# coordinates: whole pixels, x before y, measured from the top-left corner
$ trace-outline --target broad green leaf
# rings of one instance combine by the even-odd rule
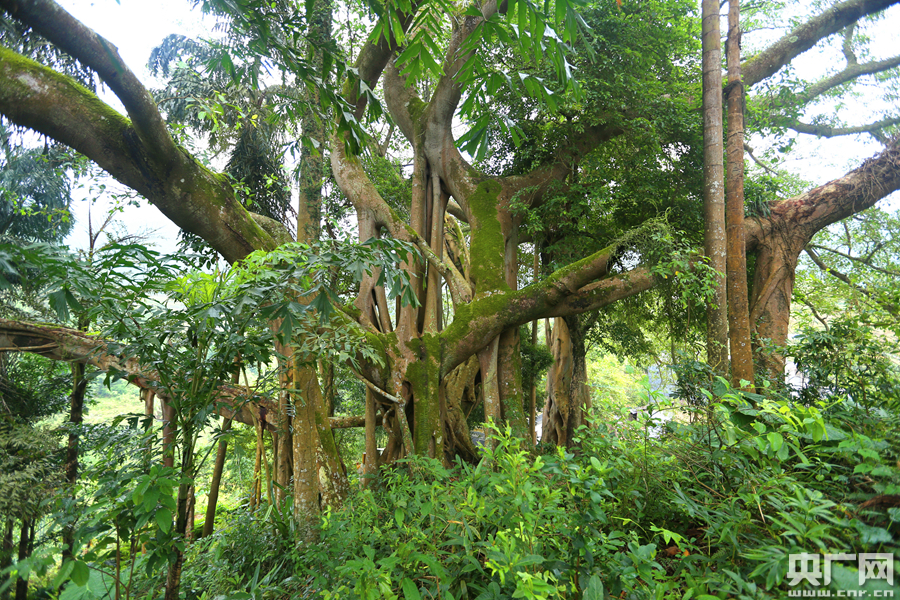
[[[71,581],[81,588],[86,585],[90,576],[90,571],[88,565],[82,561],[76,560],[73,565],[71,573]]]
[[[172,527],[172,512],[167,508],[160,508],[156,511],[155,518],[158,526],[164,533],[168,534]]]

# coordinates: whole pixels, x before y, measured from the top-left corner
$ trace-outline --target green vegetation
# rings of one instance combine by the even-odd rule
[[[863,0],[805,3],[728,1],[727,86],[721,82],[723,3],[680,0],[571,0],[458,3],[436,0],[359,3],[205,0],[193,4],[216,20],[211,40],[169,36],[150,55],[161,89],[149,91],[121,59],[115,47],[50,0],[0,0],[0,600],[279,600],[291,598],[390,600],[775,600],[797,596],[887,597],[900,573],[900,214],[881,202],[900,187],[899,57],[889,42],[900,1]],[[141,195],[184,231],[178,252],[164,256],[142,237],[116,227],[117,210],[76,223],[70,211],[74,190],[89,178],[91,194],[114,194],[117,208]],[[782,167],[799,163],[796,136],[872,138],[880,153],[825,185],[813,187]],[[121,111],[99,98],[101,87],[121,100]],[[66,236],[87,231],[83,251]]]

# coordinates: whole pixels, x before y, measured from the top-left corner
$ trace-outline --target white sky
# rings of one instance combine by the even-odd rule
[[[203,36],[208,33],[209,21],[204,22],[198,10],[192,12],[187,0],[157,0],[150,2],[142,0],[59,0],[61,5],[116,46],[126,63],[147,85],[154,85],[145,66],[151,50],[172,32],[191,36]],[[849,136],[833,139],[817,139],[811,136],[802,136],[796,150],[782,166],[817,184],[839,177],[879,151],[880,146],[867,136]],[[157,230],[150,240],[162,251],[173,251],[178,228],[145,200],[139,208],[127,207],[119,219],[128,231]],[[900,5],[888,10],[884,19],[867,31],[877,42],[873,51],[882,58],[896,52],[900,45]],[[834,66],[834,57],[811,51],[795,60],[797,71],[810,78]],[[844,108],[841,114],[846,120],[859,124],[870,121],[872,111],[896,110],[897,106],[877,106],[863,98]],[[76,227],[68,242],[75,247],[84,247],[87,239],[87,213],[91,203],[85,199],[75,203]],[[90,209],[95,224],[104,218],[109,203],[100,200]],[[751,145],[760,152],[768,142],[763,140],[751,140]],[[102,97],[113,106],[119,106],[113,95],[108,92]],[[745,48],[752,48],[753,40],[748,34],[745,38]],[[784,34],[779,30],[770,30],[773,38]],[[116,182],[106,181],[110,189],[116,189]],[[96,196],[85,192],[84,198]],[[857,122],[854,116],[859,116],[862,120]]]

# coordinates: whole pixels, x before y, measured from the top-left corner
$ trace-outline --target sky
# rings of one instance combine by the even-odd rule
[[[126,63],[147,86],[160,85],[149,75],[146,64],[151,50],[169,34],[176,33],[196,37],[208,36],[212,22],[190,8],[190,3],[184,0],[59,0],[61,5],[76,17],[115,45]],[[796,149],[781,166],[818,185],[842,175],[879,151],[880,146],[867,136],[849,136],[833,139],[818,139],[811,136],[800,136]],[[118,219],[129,232],[154,231],[148,240],[165,252],[174,250],[178,229],[147,201],[141,200],[138,207],[129,206],[122,211]],[[887,10],[884,20],[869,27],[866,33],[878,40],[869,59],[884,58],[896,52],[900,45],[900,5]],[[91,202],[86,199],[99,196],[96,190],[84,189],[77,194],[81,199],[75,204],[76,228],[68,241],[74,247],[85,247],[87,240],[88,210],[94,223],[102,222],[110,203],[103,200]],[[795,59],[797,72],[809,76],[823,73],[841,57],[835,43],[830,52],[813,50]],[[848,121],[858,123],[859,116],[898,108],[872,97],[864,96],[833,110]],[[745,52],[762,47],[767,41],[783,34],[783,30],[774,29],[745,35]],[[777,140],[752,138],[748,143],[761,155],[763,150]],[[105,184],[108,190],[123,192],[125,188],[106,178]],[[102,98],[122,110],[114,96],[107,91]],[[894,207],[900,203],[893,199],[880,205]]]

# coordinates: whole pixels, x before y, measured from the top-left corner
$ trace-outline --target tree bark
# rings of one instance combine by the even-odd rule
[[[29,554],[29,545],[31,538],[31,528],[32,520],[27,518],[23,518],[20,527],[20,534],[17,558],[20,562],[28,558]],[[19,576],[16,581],[15,592],[15,600],[27,600],[28,584],[29,579]]]
[[[750,319],[760,342],[767,341],[776,347],[783,347],[787,341],[791,299],[797,262],[800,253],[818,231],[851,215],[871,207],[880,200],[900,188],[900,140],[895,139],[878,155],[869,159],[856,169],[837,179],[790,199],[771,205],[770,214],[747,222],[745,227],[748,251],[753,250],[757,254],[754,280],[751,292]],[[766,369],[772,379],[781,379],[784,372],[784,357],[778,351],[768,356],[764,356]]]
[[[543,413],[542,442],[562,446],[572,446],[575,431],[586,422],[585,417],[590,409],[590,396],[587,384],[586,357],[583,332],[579,317],[555,318],[552,330],[551,350],[555,359],[547,375],[547,396]]]
[[[221,433],[217,448],[210,488],[202,536],[205,537],[211,535],[214,529],[214,522],[216,511],[217,503],[221,481],[227,456],[227,447],[228,443],[227,434],[231,430],[232,419],[225,419],[222,426]]]
[[[728,82],[727,89],[728,116],[726,202],[727,280],[729,339],[731,355],[731,381],[734,388],[742,388],[741,381],[748,382],[747,391],[754,389],[754,369],[749,310],[744,219],[744,137],[743,133],[744,91],[741,76],[740,49],[741,33],[739,18],[739,0],[729,0],[729,29],[727,47]]]
[[[4,520],[4,529],[2,541],[0,541],[0,572],[12,565],[13,555],[15,550],[14,537],[14,530],[15,520],[7,516]],[[5,600],[9,599],[13,585],[9,584],[0,595],[0,599]]]
[[[70,395],[70,412],[69,421],[71,429],[69,433],[66,455],[66,479],[69,485],[74,489],[78,479],[79,469],[78,457],[79,453],[79,434],[77,430],[83,422],[83,410],[88,381],[85,377],[85,365],[81,363],[72,363],[71,369],[73,384],[73,389]],[[64,561],[73,559],[74,539],[74,525],[64,526],[62,539],[64,546],[62,554]]]
[[[707,305],[707,358],[709,363],[718,374],[728,375],[728,336],[726,271],[725,200],[723,156],[721,46],[719,3],[715,0],[702,0],[702,34],[704,149],[704,250],[710,265],[719,275],[715,277],[715,290]]]

